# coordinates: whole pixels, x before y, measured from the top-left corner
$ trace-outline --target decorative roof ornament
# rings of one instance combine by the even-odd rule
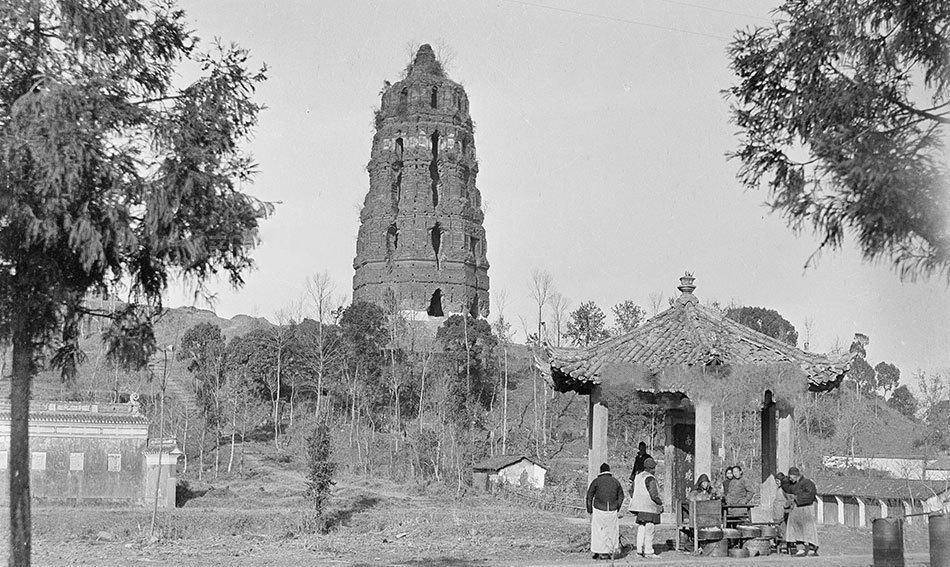
[[[684,303],[693,302],[698,303],[698,299],[693,295],[693,291],[697,288],[694,284],[695,278],[689,271],[686,271],[684,276],[679,278],[680,284],[677,288],[681,293],[680,297],[676,299],[675,305],[679,305]]]
[[[695,279],[693,275],[688,271],[686,271],[684,276],[679,278],[681,284],[676,288],[684,294],[691,294],[697,288],[694,284]]]

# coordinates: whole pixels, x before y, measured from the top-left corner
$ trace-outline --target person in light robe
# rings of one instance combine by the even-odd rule
[[[659,493],[658,483],[655,477],[656,463],[651,457],[644,461],[644,470],[635,476],[633,491],[630,501],[629,510],[636,514],[637,532],[637,553],[643,557],[655,558],[660,556],[654,551],[653,540],[656,526],[660,521],[660,515],[663,511],[662,500]]]

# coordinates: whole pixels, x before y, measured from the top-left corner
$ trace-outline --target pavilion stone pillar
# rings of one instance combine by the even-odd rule
[[[711,479],[712,461],[712,435],[713,431],[712,402],[704,400],[696,400],[695,405],[694,440],[695,445],[694,466],[694,482],[700,475],[705,474]]]
[[[795,466],[794,459],[794,413],[792,407],[780,407],[778,414],[776,458],[776,465],[778,470],[787,474],[788,468]]]
[[[589,395],[588,432],[588,485],[599,473],[599,468],[602,463],[607,462],[607,441],[608,409],[602,398],[602,387],[594,384]]]
[[[664,420],[665,445],[664,448],[664,465],[663,480],[661,484],[663,505],[664,511],[661,515],[661,523],[668,524],[675,522],[675,517],[673,503],[674,467],[675,455],[675,449],[673,433],[672,412],[668,411]]]

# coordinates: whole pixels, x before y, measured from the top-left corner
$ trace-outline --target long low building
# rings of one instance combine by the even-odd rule
[[[82,504],[152,504],[157,498],[159,507],[174,507],[177,481],[177,461],[181,453],[173,439],[149,439],[149,423],[136,404],[49,401],[31,403],[29,431],[30,439],[30,474],[31,492],[34,500]],[[8,473],[10,424],[10,406],[8,401],[1,401],[0,407],[0,504],[9,503]]]
[[[902,516],[940,510],[950,496],[950,481],[924,481],[904,479],[875,478],[851,476],[814,477],[819,499],[815,505],[816,518],[820,524],[840,524],[855,527],[870,526],[874,518]],[[914,518],[907,518],[907,523],[913,523]]]
[[[919,455],[886,455],[864,456],[842,456],[830,455],[823,458],[824,467],[841,469],[852,468],[863,470],[874,470],[886,473],[894,478],[939,481],[950,480],[950,456],[944,456],[929,459]]]

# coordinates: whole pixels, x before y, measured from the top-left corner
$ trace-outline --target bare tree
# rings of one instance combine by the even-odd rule
[[[565,325],[569,315],[570,303],[568,299],[559,292],[556,291],[551,294],[550,308],[555,337],[555,344],[560,347],[563,335],[562,326]]]
[[[804,331],[803,344],[803,348],[806,352],[809,350],[811,341],[813,337],[814,332],[814,328],[815,322],[813,317],[810,316],[805,318],[803,326]]]
[[[531,273],[530,290],[531,296],[537,306],[537,339],[540,344],[545,340],[543,332],[543,311],[551,300],[553,289],[553,278],[550,273],[536,268]],[[532,373],[533,398],[535,421],[535,436],[538,452],[537,456],[540,457],[540,448],[544,441],[543,425],[545,420],[539,407],[539,393],[536,373]]]
[[[497,316],[494,326],[494,330],[499,339],[503,355],[503,368],[501,389],[503,398],[502,411],[502,454],[507,454],[508,440],[508,386],[509,370],[508,349],[512,336],[511,325],[506,319],[504,313],[507,302],[507,293],[504,289],[496,293],[495,302],[495,308]]]
[[[651,312],[651,316],[655,316],[660,312],[663,307],[665,297],[662,291],[657,290],[649,294],[649,301],[652,313]]]
[[[314,275],[307,279],[306,288],[313,312],[318,323],[316,336],[317,366],[317,405],[315,415],[318,421],[321,417],[322,399],[326,373],[328,368],[328,353],[333,345],[328,344],[325,329],[331,314],[341,305],[333,301],[332,296],[335,289],[335,285],[329,276],[328,272],[323,272]]]

